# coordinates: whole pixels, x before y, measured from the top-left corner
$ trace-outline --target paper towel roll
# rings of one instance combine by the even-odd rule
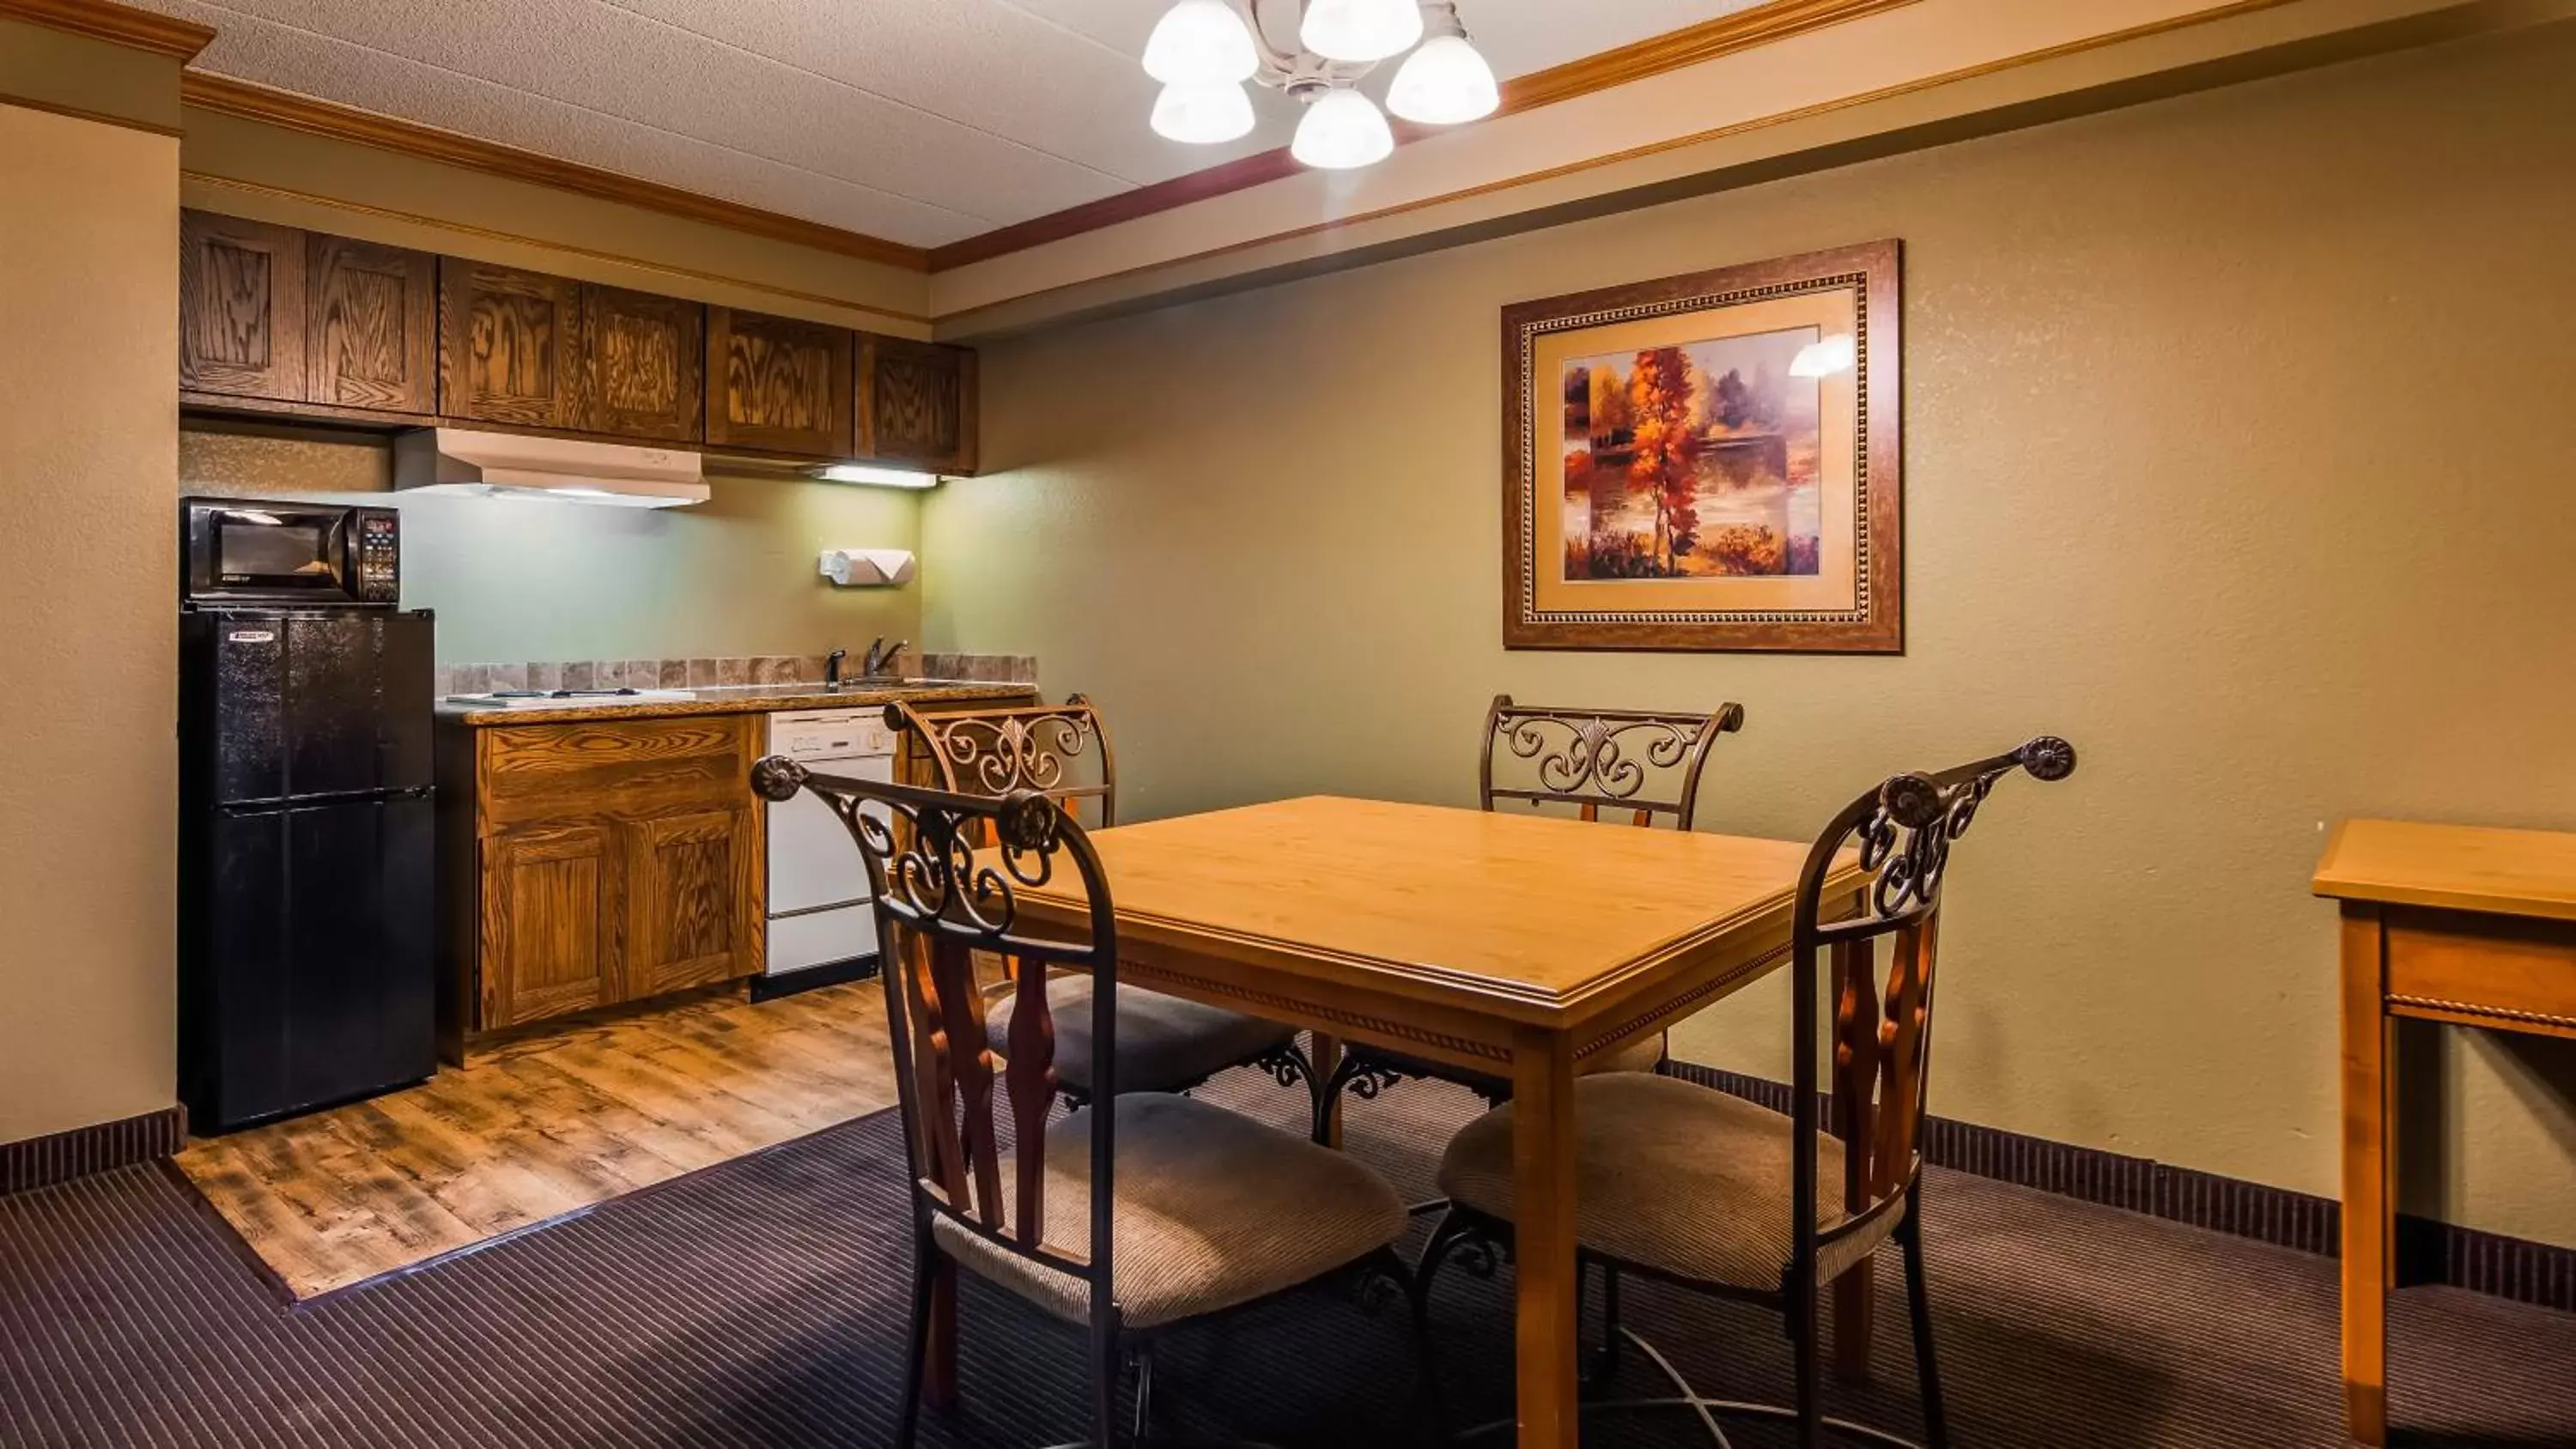
[[[837,586],[850,587],[900,586],[909,583],[914,577],[916,562],[913,552],[899,549],[848,548],[822,551],[819,560],[819,572]]]

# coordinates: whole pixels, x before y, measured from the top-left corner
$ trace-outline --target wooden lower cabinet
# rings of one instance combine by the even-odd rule
[[[596,1007],[619,998],[620,986],[612,980],[618,944],[611,886],[614,825],[528,826],[496,835],[484,843],[482,932],[481,1015],[484,1027],[509,1025]]]
[[[757,811],[745,806],[627,823],[623,828],[627,867],[625,975],[630,996],[647,996],[755,974],[763,965],[763,857]]]
[[[440,753],[442,795],[464,791],[472,802],[443,813],[442,829],[469,835],[446,844],[449,937],[441,956],[451,979],[443,996],[455,1018],[442,1033],[452,1055],[468,1035],[756,975],[765,961],[765,817],[747,782],[761,740],[759,715],[477,727],[449,722]]]

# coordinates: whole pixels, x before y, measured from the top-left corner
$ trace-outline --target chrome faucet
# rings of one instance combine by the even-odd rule
[[[879,636],[870,646],[863,660],[862,677],[867,678],[877,678],[892,666],[897,656],[905,651],[908,641],[897,640],[889,648],[883,636]]]

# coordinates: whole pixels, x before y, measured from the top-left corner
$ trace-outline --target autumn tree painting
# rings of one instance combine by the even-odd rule
[[[1628,390],[1634,424],[1634,449],[1628,472],[1633,485],[1649,490],[1654,505],[1654,539],[1661,575],[1677,576],[1676,560],[1695,548],[1698,517],[1694,507],[1698,485],[1696,466],[1699,444],[1695,429],[1692,365],[1680,347],[1667,347],[1638,353]]]
[[[1647,348],[1630,354],[1568,360],[1562,380],[1565,427],[1565,574],[1567,580],[1812,575],[1819,571],[1819,406],[1817,381],[1792,375],[1791,362],[1818,335],[1810,328]]]

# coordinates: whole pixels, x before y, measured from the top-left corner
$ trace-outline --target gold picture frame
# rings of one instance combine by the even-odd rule
[[[1505,642],[1507,648],[1903,653],[1900,243],[1889,240],[1517,304],[1503,310]]]

